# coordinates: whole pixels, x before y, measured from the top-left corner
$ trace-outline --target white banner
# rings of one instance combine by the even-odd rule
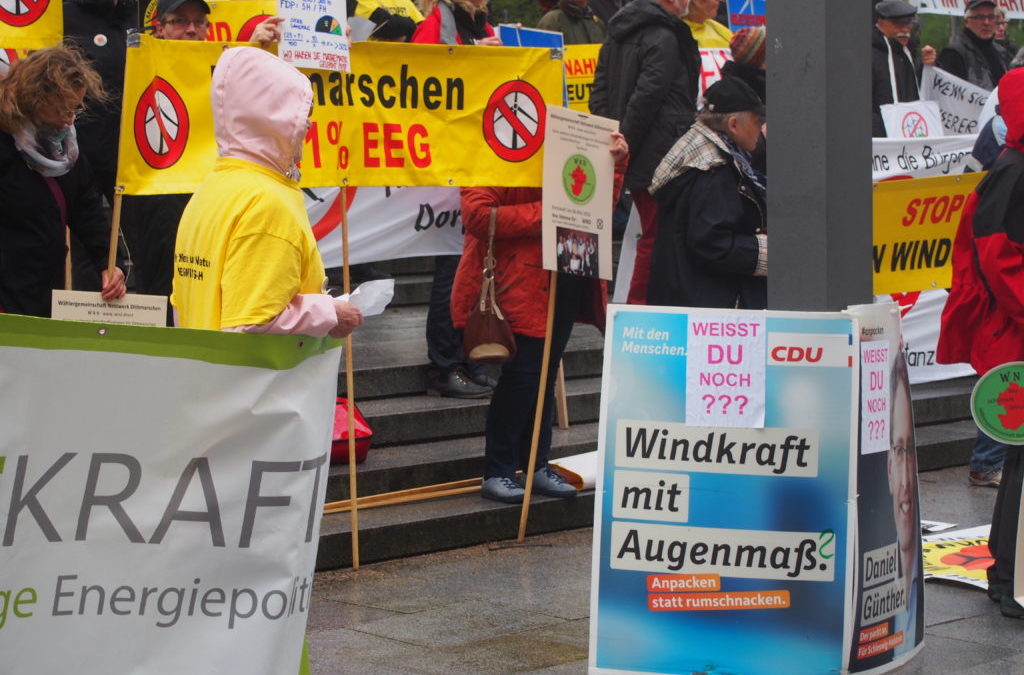
[[[350,264],[420,256],[461,254],[463,245],[460,189],[445,187],[348,187]],[[326,267],[340,267],[342,263],[342,245],[340,229],[339,188],[314,188],[304,190],[307,210]]]
[[[895,302],[899,304],[902,318],[902,334],[906,347],[910,384],[938,381],[974,375],[975,371],[967,364],[940,365],[934,360],[939,331],[941,314],[948,296],[947,290],[942,289],[928,291],[876,296],[875,303]]]
[[[976,139],[974,135],[911,139],[893,138],[889,139],[879,138],[873,139],[872,167],[872,181],[876,182],[896,178],[915,178],[962,174]]]
[[[945,135],[953,135],[976,134],[980,131],[979,118],[989,97],[989,92],[984,89],[934,66],[924,66],[921,87],[921,98],[937,102],[941,114],[942,126]]]
[[[699,85],[700,92],[702,93],[710,86],[722,78],[721,70],[725,63],[732,59],[731,49],[725,48],[702,48],[699,50],[702,64]]]
[[[917,5],[920,14],[940,14],[961,17],[965,14],[966,0],[915,0],[911,3]],[[1024,0],[997,0],[1000,6],[1006,11],[1008,19],[1024,19]]]
[[[0,651],[4,673],[95,673],[153,675],[172,673],[243,673],[286,675],[298,672],[308,611],[324,492],[340,349],[331,341],[298,336],[270,336],[94,324],[0,315]]]
[[[911,138],[940,137],[944,135],[942,123],[942,116],[938,105],[935,101],[919,100],[918,101],[884,104],[880,106],[880,111],[885,127],[887,136],[891,138]]]

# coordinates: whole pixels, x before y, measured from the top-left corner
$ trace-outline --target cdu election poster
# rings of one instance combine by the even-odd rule
[[[672,673],[816,674],[845,670],[852,625],[850,611],[857,436],[859,339],[854,318],[838,313],[807,313],[612,306],[606,336],[594,542],[590,654],[590,673]]]

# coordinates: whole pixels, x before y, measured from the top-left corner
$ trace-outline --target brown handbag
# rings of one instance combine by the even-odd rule
[[[494,277],[495,261],[493,254],[493,245],[497,208],[491,208],[488,229],[488,249],[484,260],[483,277],[479,298],[468,315],[463,332],[463,347],[468,358],[473,361],[496,364],[507,362],[516,355],[516,343],[514,334],[497,303]]]

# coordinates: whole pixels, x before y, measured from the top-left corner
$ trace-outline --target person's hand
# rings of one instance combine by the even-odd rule
[[[281,40],[281,29],[279,25],[285,19],[280,16],[271,16],[256,26],[252,34],[251,41],[267,44]]]
[[[329,333],[330,337],[341,338],[348,336],[358,326],[363,324],[364,320],[361,312],[358,307],[340,299],[336,299],[334,302],[338,324],[336,328],[332,329]]]
[[[101,274],[102,285],[101,292],[101,296],[103,300],[108,302],[119,299],[124,296],[126,292],[125,279],[123,271],[115,266],[113,275],[108,278],[108,270],[103,270]]]
[[[924,45],[921,50],[921,61],[923,65],[930,66],[934,65],[937,59],[937,53],[934,47],[930,45]]]
[[[502,42],[500,38],[496,36],[488,36],[483,38],[482,38],[475,41],[475,44],[481,46],[502,46]]]
[[[623,160],[629,153],[629,149],[624,135],[619,132],[612,132],[611,137],[610,152],[615,162],[617,163]]]

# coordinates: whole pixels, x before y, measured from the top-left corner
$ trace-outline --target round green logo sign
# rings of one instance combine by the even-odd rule
[[[991,370],[979,379],[973,390],[971,400],[971,413],[978,427],[987,435],[997,441],[1012,445],[1024,445],[1024,362],[1010,362],[1002,365]]]
[[[580,205],[587,204],[593,197],[595,189],[595,173],[593,165],[585,155],[575,154],[568,158],[562,170],[563,187],[568,198],[573,202]]]

